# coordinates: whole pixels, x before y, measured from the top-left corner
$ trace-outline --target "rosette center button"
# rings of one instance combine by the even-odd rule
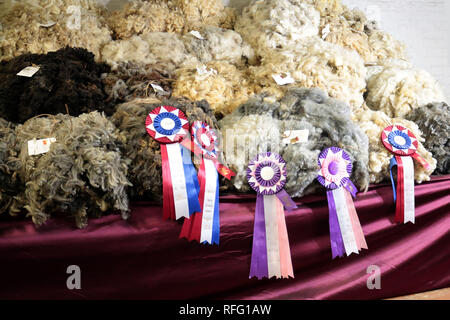
[[[274,169],[269,166],[267,166],[263,168],[262,167],[260,175],[261,177],[261,178],[267,181],[269,181],[273,178],[275,174]]]
[[[200,138],[202,143],[207,147],[209,147],[211,143],[210,139],[209,138],[206,134],[202,134]]]
[[[166,130],[173,130],[175,127],[175,121],[173,119],[166,117],[167,118],[163,118],[160,123],[161,127]]]
[[[336,175],[338,172],[338,163],[335,161],[333,161],[329,164],[328,169],[329,173],[332,175]]]
[[[399,145],[400,146],[402,146],[406,144],[406,139],[403,137],[399,135],[395,136],[394,139],[395,143]]]

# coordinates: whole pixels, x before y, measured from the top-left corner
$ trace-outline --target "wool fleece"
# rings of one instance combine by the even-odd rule
[[[62,113],[74,116],[93,111],[103,111],[108,114],[112,114],[112,110],[105,101],[106,97],[101,79],[101,74],[110,70],[105,64],[97,64],[94,59],[94,55],[85,49],[68,47],[46,54],[25,54],[8,61],[0,62],[0,116],[9,121],[17,123],[22,123],[35,116],[43,114],[55,114]],[[29,66],[39,67],[38,71],[31,77],[18,76],[17,73]]]
[[[335,146],[345,149],[351,155],[353,167],[352,181],[362,190],[366,190],[369,184],[368,163],[368,138],[356,123],[351,121],[351,111],[349,106],[343,102],[329,97],[326,93],[317,88],[291,88],[279,101],[273,97],[259,96],[252,98],[220,121],[220,126],[224,139],[224,146],[225,156],[230,166],[238,175],[232,180],[236,190],[245,192],[250,190],[245,174],[248,163],[257,153],[270,151],[278,153],[286,160],[288,176],[285,189],[293,196],[298,197],[313,191],[320,186],[316,181],[319,168],[317,162],[318,155],[325,148]],[[300,130],[306,132],[307,140],[298,143],[282,140],[291,133]]]
[[[23,189],[14,199],[9,209],[10,214],[19,214],[26,211],[36,225],[43,225],[51,216],[60,215],[74,219],[78,228],[82,228],[87,225],[89,216],[97,217],[107,212],[119,212],[124,219],[128,218],[129,208],[127,189],[131,185],[127,178],[128,170],[128,161],[123,157],[118,143],[117,130],[111,121],[98,112],[91,112],[75,117],[63,114],[52,116],[36,117],[15,128],[16,141],[8,147],[11,149],[7,161],[14,169]],[[37,154],[30,153],[29,142],[36,142],[41,139],[56,139],[50,145],[48,152]]]

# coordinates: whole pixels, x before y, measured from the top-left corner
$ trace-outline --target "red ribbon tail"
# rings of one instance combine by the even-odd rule
[[[190,237],[191,232],[193,223],[192,223],[195,213],[191,215],[191,216],[189,219],[185,218],[184,221],[179,237],[180,239],[182,238],[189,239]]]
[[[191,241],[194,240],[198,242],[200,242],[201,235],[202,219],[202,213],[200,212],[193,214],[189,220],[192,220],[192,225],[189,237],[188,239]]]
[[[224,165],[219,162],[220,161],[214,160],[213,161],[213,162],[219,174],[223,176],[230,181],[231,177],[236,176],[236,174],[231,170]]]
[[[417,153],[415,153],[411,156],[427,170],[431,170],[431,167],[429,163],[421,156]]]
[[[398,156],[396,156],[397,166],[397,189],[396,210],[395,221],[398,222],[403,223],[404,221],[404,172],[402,158]]]
[[[200,242],[201,235],[202,219],[202,212],[193,213],[189,219],[185,219],[179,238],[187,238],[190,242],[194,240]],[[203,159],[199,169],[198,176],[199,183],[200,185],[199,200],[201,208],[203,209],[203,205],[205,190],[206,179],[205,172],[205,167]]]
[[[186,135],[186,137],[179,143],[183,146],[192,152],[193,152],[194,148],[194,144],[192,140],[189,138],[187,137],[190,135]]]
[[[189,219],[185,219],[180,233],[179,238],[184,238],[190,241],[197,240],[195,241],[200,242],[201,233],[202,217],[202,213],[200,212],[195,212],[197,213],[193,213]]]

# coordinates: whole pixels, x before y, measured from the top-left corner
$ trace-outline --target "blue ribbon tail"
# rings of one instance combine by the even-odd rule
[[[390,165],[390,176],[393,189],[394,204],[395,202],[396,204],[396,190],[395,183],[392,171],[393,167],[397,166],[397,162],[395,156],[391,158]]]
[[[213,221],[212,240],[212,244],[216,244],[219,245],[220,231],[220,227],[219,206],[219,175],[217,175],[217,179],[216,192],[215,201],[214,214]]]
[[[186,187],[188,199],[189,209],[189,213],[192,214],[196,212],[201,212],[201,209],[199,201],[199,194],[200,188],[197,173],[191,159],[190,151],[185,148],[184,146],[180,145],[183,162],[184,171],[186,183]]]

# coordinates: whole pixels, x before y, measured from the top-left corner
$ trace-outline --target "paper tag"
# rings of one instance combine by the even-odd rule
[[[322,39],[325,40],[327,36],[328,36],[331,31],[330,29],[330,25],[328,23],[322,30]]]
[[[48,139],[33,140],[29,140],[28,143],[28,154],[29,156],[42,154],[48,152],[52,143],[56,141],[56,139],[54,138],[46,138]]]
[[[285,144],[291,144],[304,143],[308,142],[309,130],[305,129],[306,130],[291,130],[285,131],[282,137],[282,142]]]
[[[201,33],[195,30],[188,32],[198,39],[203,40],[204,40],[204,37],[200,34]]]
[[[39,69],[39,67],[36,67],[30,66],[23,69],[18,73],[17,72],[17,76],[28,77],[32,77]]]
[[[280,74],[272,75],[273,78],[278,85],[283,85],[295,83],[295,79],[292,78],[290,74],[291,73],[287,73],[282,75]]]
[[[156,93],[160,93],[162,95],[168,95],[169,93],[164,90],[161,86],[155,84],[151,84],[151,85],[153,89]]]
[[[46,23],[40,23],[39,26],[42,27],[48,28],[56,24],[56,22],[52,21],[50,21]]]
[[[197,73],[200,75],[208,75],[217,74],[217,71],[211,68],[209,69],[204,65],[200,66],[202,67],[197,67]]]

